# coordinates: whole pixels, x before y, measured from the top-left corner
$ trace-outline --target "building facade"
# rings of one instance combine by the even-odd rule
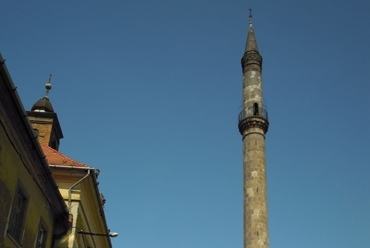
[[[3,59],[0,54],[0,200],[0,247],[12,248],[27,247],[34,247],[38,248],[53,247],[57,240],[67,233],[70,227],[69,214],[65,203],[58,189],[38,141],[37,136],[34,132],[28,120],[24,109],[14,85],[6,67]]]
[[[244,248],[269,248],[268,221],[267,197],[266,174],[265,143],[265,134],[267,133],[269,125],[267,111],[264,103],[262,85],[262,58],[259,53],[252,22],[252,15],[250,14],[249,26],[247,40],[244,54],[241,61],[243,76],[243,104],[241,113],[239,115],[239,122],[238,127],[242,136],[243,144],[243,160],[244,182]]]
[[[25,111],[2,57],[0,56],[0,212],[0,248],[44,248],[48,247],[69,248],[108,248],[112,247],[110,237],[118,235],[109,232],[104,212],[105,197],[99,192],[97,179],[100,171],[73,160],[58,151],[60,142],[63,135],[57,115],[54,111],[48,96],[51,85],[49,81],[46,85],[47,94],[33,105],[31,111]]]
[[[110,236],[112,236],[107,226],[104,210],[104,205],[105,201],[104,197],[99,191],[97,178],[99,174],[99,170],[74,160],[59,152],[59,148],[60,140],[63,136],[57,115],[54,110],[48,96],[51,86],[50,81],[46,84],[46,95],[35,103],[27,114],[30,121],[34,129],[38,134],[38,140],[46,157],[47,162],[70,214],[73,218],[71,220],[71,228],[65,236],[58,240],[55,244],[55,248],[66,248],[89,247],[109,248],[112,247]]]

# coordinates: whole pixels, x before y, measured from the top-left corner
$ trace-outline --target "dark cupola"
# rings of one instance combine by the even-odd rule
[[[54,112],[52,105],[48,97],[45,96],[39,100],[32,106],[31,111],[40,112]]]
[[[40,99],[32,106],[31,111],[38,112],[54,112],[53,108],[48,96],[49,92],[50,91],[52,87],[51,82],[51,76],[50,74],[49,81],[45,84],[46,92],[46,93],[44,97]]]

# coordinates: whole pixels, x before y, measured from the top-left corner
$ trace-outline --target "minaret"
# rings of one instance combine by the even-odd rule
[[[255,35],[253,30],[251,9],[250,8],[249,27],[245,51],[241,60],[243,76],[243,101],[242,110],[239,116],[239,130],[242,136],[243,144],[244,193],[244,248],[269,248],[268,223],[267,193],[266,180],[265,140],[265,134],[267,133],[269,124],[268,119],[267,112],[264,105],[262,90],[262,58],[258,51]]]

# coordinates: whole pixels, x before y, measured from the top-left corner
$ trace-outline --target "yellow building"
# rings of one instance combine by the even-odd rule
[[[37,101],[27,113],[30,121],[33,127],[38,133],[38,138],[47,160],[50,168],[69,211],[69,213],[73,216],[72,227],[66,236],[56,242],[55,247],[67,247],[71,248],[78,247],[84,247],[105,248],[112,247],[110,238],[118,234],[111,233],[107,227],[104,211],[105,198],[99,193],[97,178],[100,171],[76,161],[66,156],[58,151],[60,140],[63,136],[57,115],[54,111],[48,97],[48,92],[51,88],[50,81],[46,86],[46,96]]]
[[[43,143],[40,143],[43,149],[54,177],[57,182],[61,193],[67,204],[69,210],[73,217],[73,227],[68,236],[60,240],[56,247],[112,247],[104,213],[104,198],[99,192],[97,178],[99,171],[93,168],[73,160]],[[78,244],[80,246],[74,246]]]
[[[57,243],[59,239],[67,234],[71,227],[68,210],[64,201],[51,174],[51,172],[40,145],[37,140],[37,136],[31,126],[17,92],[3,60],[0,54],[0,200],[0,247],[12,248],[27,247],[35,247],[39,248],[52,247]]]

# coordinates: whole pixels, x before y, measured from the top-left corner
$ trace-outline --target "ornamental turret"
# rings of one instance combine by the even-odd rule
[[[48,81],[45,85],[46,92],[44,97],[40,99],[32,106],[31,111],[27,111],[27,114],[35,133],[38,137],[39,142],[46,144],[56,150],[59,150],[60,139],[62,139],[63,135],[59,121],[56,113],[55,113],[51,103],[49,99],[49,92],[52,88],[51,81],[51,74]]]

